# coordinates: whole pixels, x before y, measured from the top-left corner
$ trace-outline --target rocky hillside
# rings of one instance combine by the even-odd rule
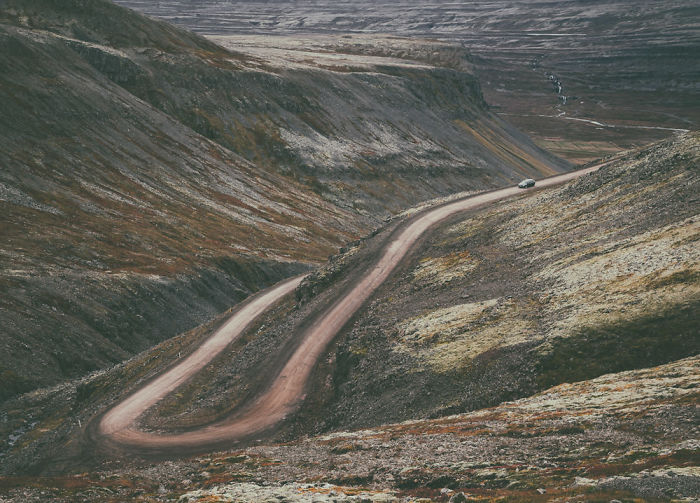
[[[341,336],[317,368],[301,413],[277,437],[285,439],[304,434],[372,426],[409,419],[437,417],[482,408],[530,395],[554,385],[593,378],[603,374],[662,364],[700,353],[697,318],[699,297],[698,200],[700,134],[690,133],[607,161],[599,171],[553,190],[524,192],[520,197],[451,219],[424,239],[405,264],[395,272]],[[336,287],[361,276],[403,219],[399,217],[371,238],[356,242],[298,288],[297,300],[262,318],[246,342],[230,348],[201,374],[161,403],[142,420],[153,429],[187,428],[222,417],[260,385],[266,367],[291,343],[306,314],[334,303]]]
[[[158,23],[100,0],[91,0],[73,23],[64,13],[71,8],[57,7],[48,0],[34,0],[41,12],[33,15],[25,2],[9,3],[6,16],[11,24],[41,28],[71,39],[70,44],[87,62],[130,93],[232,151],[256,163],[259,168],[284,173],[303,182],[340,205],[375,214],[398,209],[427,196],[465,188],[480,188],[506,182],[528,173],[543,174],[567,167],[566,163],[536,148],[523,136],[487,112],[477,79],[463,67],[456,68],[439,56],[444,47],[434,47],[435,57],[418,63],[411,56],[411,42],[383,58],[340,59],[333,65],[332,45],[319,48],[326,57],[304,50],[303,64],[289,60],[270,47],[243,55],[234,42],[226,50],[190,33],[182,44],[195,47],[170,47],[176,28],[155,40],[141,40],[142,23]],[[108,16],[135,27],[122,34],[92,26],[96,16]],[[503,150],[515,149],[504,158]]]
[[[5,502],[106,502],[130,500],[189,503],[222,502],[367,502],[400,503],[516,501],[692,501],[700,492],[700,470],[697,465],[700,432],[694,417],[700,383],[700,359],[695,357],[652,368],[605,375],[596,379],[558,386],[531,397],[475,412],[430,420],[411,421],[351,432],[340,432],[278,445],[267,445],[178,461],[35,479],[0,477],[0,496]]]
[[[3,111],[0,121],[0,144],[0,202],[3,240],[0,245],[0,317],[5,328],[0,339],[0,372],[3,382],[0,398],[112,364],[159,341],[201,323],[262,286],[309,266],[298,263],[320,260],[367,224],[324,200],[300,184],[262,170],[131,95],[88,64],[64,40],[53,35],[4,26],[2,30],[0,57]]]
[[[599,171],[564,186],[541,192],[530,189],[517,198],[453,218],[424,238],[408,261],[394,274],[344,332],[318,366],[301,412],[275,433],[277,439],[292,440],[302,435],[371,427],[404,420],[440,418],[523,398],[562,383],[584,381],[609,373],[656,366],[698,354],[697,190],[700,137],[696,132],[612,159]],[[215,322],[161,344],[109,370],[10,400],[0,410],[4,474],[84,471],[106,463],[133,463],[133,456],[115,461],[113,453],[100,453],[90,439],[88,422],[114,401],[194,347],[215,326]],[[400,215],[375,234],[351,245],[303,284],[295,299],[280,303],[200,374],[144,417],[142,427],[158,430],[191,428],[222,417],[266,381],[265,368],[284,355],[306,313],[333,301],[334,287],[358,275],[405,217]],[[404,483],[380,474],[342,480],[331,473],[345,468],[344,454],[356,452],[351,440],[348,448],[329,443],[339,463],[311,465],[298,455],[310,475],[281,475],[280,480],[331,481],[335,484],[386,489],[412,489],[469,486],[453,473],[442,483],[436,467]],[[206,482],[184,476],[195,488],[227,480],[274,481],[243,458],[239,467],[251,477],[232,473],[231,463],[221,461],[222,477]],[[600,457],[595,432],[576,459],[587,465]],[[599,406],[595,429],[605,428],[617,405]],[[694,438],[683,411],[675,416],[678,438]],[[693,373],[677,375],[679,408],[686,407],[685,380]],[[629,441],[617,439],[612,453],[658,439]],[[532,465],[545,469],[550,458],[534,449]],[[571,418],[564,413],[562,423],[541,427],[553,436]],[[669,466],[686,461],[665,458],[653,467]],[[598,383],[586,400],[599,400]],[[167,472],[173,465],[156,465],[154,473]],[[486,438],[494,435],[478,427],[474,434]],[[661,404],[668,396],[650,391]],[[523,428],[539,418],[523,417]],[[578,434],[588,426],[577,426],[568,433]],[[582,437],[573,436],[571,442],[579,446]],[[649,386],[656,390],[652,369]],[[662,442],[677,442],[672,434]],[[535,476],[531,484],[546,484]],[[499,427],[509,430],[505,418]]]
[[[404,269],[394,276],[338,342],[309,400],[315,406],[316,431],[367,426],[419,417],[434,417],[486,407],[528,395],[560,383],[589,379],[607,373],[657,365],[700,353],[698,313],[700,289],[698,237],[700,134],[692,133],[614,158],[598,171],[557,189],[537,192],[453,219],[429,236]],[[364,249],[361,245],[345,261],[349,271]]]
[[[0,164],[1,243],[0,248],[0,318],[3,322],[0,399],[113,364],[178,333],[205,322],[260,287],[310,267],[376,224],[383,217],[419,200],[466,187],[483,188],[566,168],[566,164],[537,149],[525,137],[486,111],[475,78],[464,69],[386,58],[371,61],[371,67],[290,67],[272,62],[269,54],[250,55],[223,48],[199,36],[104,1],[7,0],[0,7]]]
[[[370,426],[420,417],[436,417],[485,407],[526,396],[559,383],[592,378],[602,374],[661,364],[698,353],[698,265],[697,234],[698,134],[690,134],[611,161],[598,172],[554,190],[524,194],[521,198],[453,219],[426,238],[407,264],[389,279],[319,365],[301,415],[288,426],[288,436]],[[245,399],[274,348],[289,343],[304,314],[332,302],[334,287],[361,274],[398,223],[394,222],[373,238],[358,242],[299,288],[297,305],[288,305],[285,322],[270,314],[244,345],[230,349],[209,371],[182,388],[179,395],[166,399],[143,421],[154,428],[181,428],[209,422]]]
[[[550,150],[576,163],[599,158],[606,154],[670,136],[673,129],[697,129],[700,119],[697,107],[700,77],[700,64],[695,56],[700,48],[700,8],[695,0],[668,0],[663,2],[627,0],[581,0],[448,2],[416,0],[366,1],[293,0],[224,2],[217,0],[116,0],[120,3],[207,35],[283,35],[332,34],[362,38],[376,34],[447,41],[464,45],[474,56],[473,61],[487,100],[501,114]]]

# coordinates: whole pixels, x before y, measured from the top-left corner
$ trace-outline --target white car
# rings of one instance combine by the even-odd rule
[[[535,186],[535,182],[536,183],[534,179],[526,179],[522,181],[518,184],[519,189],[520,188],[527,188]]]

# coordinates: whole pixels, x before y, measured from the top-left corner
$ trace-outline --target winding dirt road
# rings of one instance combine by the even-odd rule
[[[522,189],[511,187],[464,198],[420,213],[385,247],[378,262],[311,326],[301,336],[301,343],[267,390],[262,393],[249,405],[227,420],[195,430],[176,434],[157,434],[138,430],[136,421],[147,410],[203,368],[250,325],[266,308],[294,290],[302,280],[303,276],[288,280],[256,296],[239,310],[191,355],[105,413],[99,422],[98,434],[122,446],[143,449],[167,450],[188,449],[237,441],[270,429],[296,410],[303,399],[306,385],[314,366],[328,345],[342,328],[396,267],[414,244],[427,229],[454,214],[521,193]],[[557,185],[597,170],[600,164],[585,169],[548,178],[537,182],[537,188]]]

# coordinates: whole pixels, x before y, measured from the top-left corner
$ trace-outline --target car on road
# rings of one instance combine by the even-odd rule
[[[527,188],[535,186],[535,182],[536,183],[534,179],[526,179],[522,181],[518,184],[519,189],[520,188]]]

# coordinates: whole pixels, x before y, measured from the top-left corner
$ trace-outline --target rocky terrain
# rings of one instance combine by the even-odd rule
[[[420,417],[435,417],[489,406],[530,395],[555,384],[592,378],[605,373],[658,365],[700,352],[697,328],[698,278],[698,134],[694,133],[610,160],[601,170],[560,188],[537,193],[456,218],[425,238],[406,264],[385,283],[320,364],[299,418],[290,422],[278,438],[342,429],[366,427]],[[187,428],[221,417],[249,394],[277,348],[290,343],[307,313],[333,302],[335,287],[361,275],[401,219],[394,220],[374,237],[356,243],[299,287],[296,306],[289,301],[283,322],[276,313],[263,318],[248,342],[233,348],[209,367],[209,371],[180,389],[180,395],[163,400],[143,421],[152,428]]]
[[[614,0],[581,2],[576,0],[450,2],[406,0],[386,2],[332,1],[277,1],[273,2],[202,0],[117,0],[120,3],[207,35],[246,35],[255,34],[293,36],[318,33],[358,37],[375,34],[450,41],[465,46],[471,54],[487,100],[495,110],[536,139],[537,143],[578,164],[618,150],[668,136],[672,129],[697,129],[700,119],[697,108],[700,67],[695,56],[700,45],[697,23],[700,18],[700,9],[693,0],[651,1]]]
[[[698,495],[697,448],[698,304],[697,195],[700,135],[693,133],[609,159],[598,172],[548,191],[527,190],[519,197],[450,219],[429,235],[340,336],[316,372],[302,410],[271,436],[282,443],[175,461],[155,462],[98,450],[89,438],[90,420],[106,406],[193,347],[215,324],[176,337],[111,369],[7,402],[0,409],[4,477],[0,484],[8,501],[46,497],[69,501],[133,497],[166,501],[257,501],[261,498],[312,500],[448,500],[462,492],[472,499],[585,500],[690,498]],[[261,368],[287,345],[304,313],[316,303],[329,303],[335,287],[366,266],[376,244],[406,217],[400,215],[372,236],[352,244],[300,287],[296,299],[280,303],[200,375],[142,418],[143,426],[158,431],[189,428],[223,416],[261,382]],[[33,472],[49,478],[16,478]]]
[[[0,119],[0,233],[0,315],[4,329],[0,339],[0,400],[115,364],[167,338],[206,322],[258,289],[318,264],[344,244],[370,230],[384,217],[418,201],[457,190],[493,187],[527,176],[550,174],[568,165],[537,148],[526,137],[486,110],[476,79],[458,59],[440,56],[449,49],[420,50],[423,59],[410,57],[411,51],[348,61],[336,67],[324,58],[312,64],[281,63],[278,54],[246,54],[217,45],[199,36],[101,0],[56,2],[49,0],[7,0],[0,7],[0,97],[4,107]]]
[[[699,135],[694,133],[613,159],[600,170],[564,186],[507,202],[452,220],[428,237],[407,266],[393,277],[341,338],[327,365],[327,377],[319,376],[318,388],[309,400],[315,404],[316,431],[367,426],[419,417],[432,417],[481,408],[529,395],[553,385],[592,378],[605,373],[656,365],[698,353],[698,330],[698,181]],[[354,260],[362,264],[362,245],[346,260],[350,271]]]
[[[133,469],[115,469],[49,478],[0,477],[0,501],[69,502],[153,501],[186,503],[203,502],[326,502],[595,501],[695,501],[700,491],[700,471],[697,462],[700,445],[696,414],[700,381],[700,361],[695,357],[652,368],[607,375],[588,381],[560,385],[528,398],[470,413],[308,438],[285,444],[256,447],[173,462],[150,464]]]
[[[699,237],[700,133],[649,128],[692,129],[696,68],[676,61],[695,47],[694,8],[679,0],[661,4],[554,2],[562,8],[543,22],[552,3],[435,4],[432,18],[409,1],[390,19],[379,3],[357,16],[357,3],[315,4],[306,36],[273,38],[211,30],[209,40],[102,0],[5,0],[0,7],[0,208],[0,320],[0,502],[153,501],[186,503],[220,501],[696,501],[700,496],[698,408],[700,264]],[[236,309],[235,303],[282,278],[317,267],[292,295],[276,303],[199,373],[139,418],[138,428],[153,433],[189,431],[228,417],[269,384],[315,314],[332,306],[419,211],[467,193],[563,171],[571,165],[539,149],[486,105],[477,77],[502,79],[516,61],[529,65],[530,74],[484,92],[502,94],[500,115],[552,115],[541,107],[567,114],[574,80],[599,100],[555,121],[520,122],[576,162],[610,151],[598,171],[556,188],[522,190],[517,196],[451,217],[427,233],[338,335],[313,372],[300,409],[260,436],[213,452],[182,452],[178,458],[103,443],[96,426],[105,410],[190,353]],[[258,27],[239,17],[250,32],[273,29],[287,35],[307,28],[286,21],[307,4],[242,2],[257,9]],[[626,102],[629,115],[619,114],[621,137],[580,136],[582,129],[546,126],[604,120]],[[448,35],[467,26],[489,28],[492,38],[473,32],[484,50],[473,56]],[[630,63],[629,72],[605,82],[594,62],[609,57]],[[211,13],[212,3],[154,2],[155,9],[190,7],[190,12]],[[673,136],[642,148],[617,153],[621,147],[654,138],[658,131]],[[382,25],[389,32],[438,36],[446,40],[417,40],[376,33]],[[565,39],[579,56],[548,59]],[[586,28],[603,43],[577,42],[576,30]],[[184,19],[169,19],[189,25],[210,22],[209,14]],[[273,9],[284,22],[267,23],[262,11]],[[635,57],[652,62],[638,74]],[[235,26],[224,14],[215,26]]]

